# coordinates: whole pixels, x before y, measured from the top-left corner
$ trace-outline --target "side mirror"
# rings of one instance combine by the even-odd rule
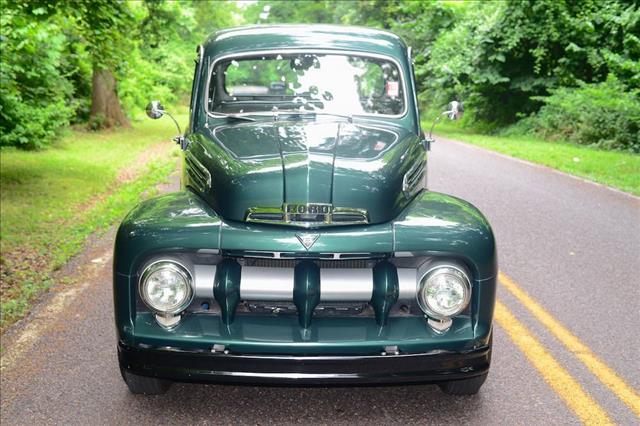
[[[463,104],[457,101],[453,101],[448,104],[447,109],[445,113],[451,121],[452,120],[456,120],[461,118],[463,114]]]
[[[433,137],[433,130],[435,126],[445,114],[450,120],[456,120],[461,118],[463,114],[463,103],[456,101],[451,101],[447,106],[447,110],[438,115],[434,121],[431,127],[428,135],[423,135],[422,143],[426,151],[430,150],[431,144],[435,142],[435,140]]]
[[[189,144],[188,140],[182,135],[181,129],[178,123],[172,115],[166,111],[162,105],[159,101],[151,101],[146,105],[145,111],[148,117],[152,119],[159,119],[165,115],[169,116],[176,126],[178,131],[179,135],[172,139],[176,142],[176,143],[180,145],[182,150],[186,150]]]
[[[164,108],[160,102],[161,101],[152,101],[147,104],[147,105],[145,110],[148,117],[152,119],[157,119],[161,118],[164,114],[165,113]]]

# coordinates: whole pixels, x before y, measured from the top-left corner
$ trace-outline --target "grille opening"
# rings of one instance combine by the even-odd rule
[[[308,213],[304,214],[299,214],[290,214],[289,217],[290,221],[297,222],[325,222],[326,218],[326,214],[312,214]]]
[[[367,222],[366,218],[363,214],[345,213],[334,213],[333,218],[333,222],[352,222],[365,223]]]
[[[281,213],[253,213],[249,214],[249,219],[253,220],[270,221],[282,221],[284,217],[285,216]]]
[[[333,260],[313,259],[316,264],[321,268],[330,268],[334,269],[338,268],[355,269],[365,269],[374,267],[377,260],[375,259],[360,259],[338,260]],[[301,260],[294,259],[252,258],[244,258],[240,260],[243,266],[261,267],[280,268],[295,268],[296,264]]]
[[[373,311],[366,302],[321,302],[314,310],[313,317],[340,316],[357,316],[362,315],[369,316],[373,316]],[[258,301],[242,301],[238,307],[238,313],[245,314],[276,315],[283,315],[298,316],[297,307],[291,302],[280,302],[276,301],[272,302]]]

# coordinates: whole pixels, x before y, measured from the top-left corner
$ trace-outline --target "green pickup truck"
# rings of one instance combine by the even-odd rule
[[[396,34],[365,28],[314,25],[308,26],[257,26],[218,31],[198,47],[187,131],[176,139],[185,153],[181,191],[145,200],[129,213],[118,230],[115,247],[113,287],[119,362],[123,378],[133,393],[154,394],[165,392],[173,381],[305,385],[436,383],[448,394],[474,394],[482,387],[490,366],[497,269],[495,240],[489,223],[475,207],[460,199],[426,189],[427,155],[432,139],[421,131],[410,49]],[[169,115],[157,100],[146,108],[151,119]],[[453,119],[461,113],[461,105],[453,101],[443,114]]]

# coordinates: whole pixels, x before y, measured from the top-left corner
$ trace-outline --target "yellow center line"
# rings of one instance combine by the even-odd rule
[[[558,362],[523,324],[498,300],[495,309],[495,320],[507,333],[511,339],[524,354],[551,387],[584,424],[593,425],[614,424],[604,410]]]
[[[562,324],[557,320],[546,310],[511,279],[500,271],[499,280],[503,286],[525,306],[533,315],[539,321],[570,351],[604,384],[640,418],[640,395],[629,385],[611,368],[596,356],[590,348],[583,343]]]

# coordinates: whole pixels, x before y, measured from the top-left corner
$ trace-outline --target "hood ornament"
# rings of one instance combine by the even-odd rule
[[[319,237],[321,235],[317,234],[296,234],[297,239],[298,239],[305,248],[308,251],[315,243]]]

